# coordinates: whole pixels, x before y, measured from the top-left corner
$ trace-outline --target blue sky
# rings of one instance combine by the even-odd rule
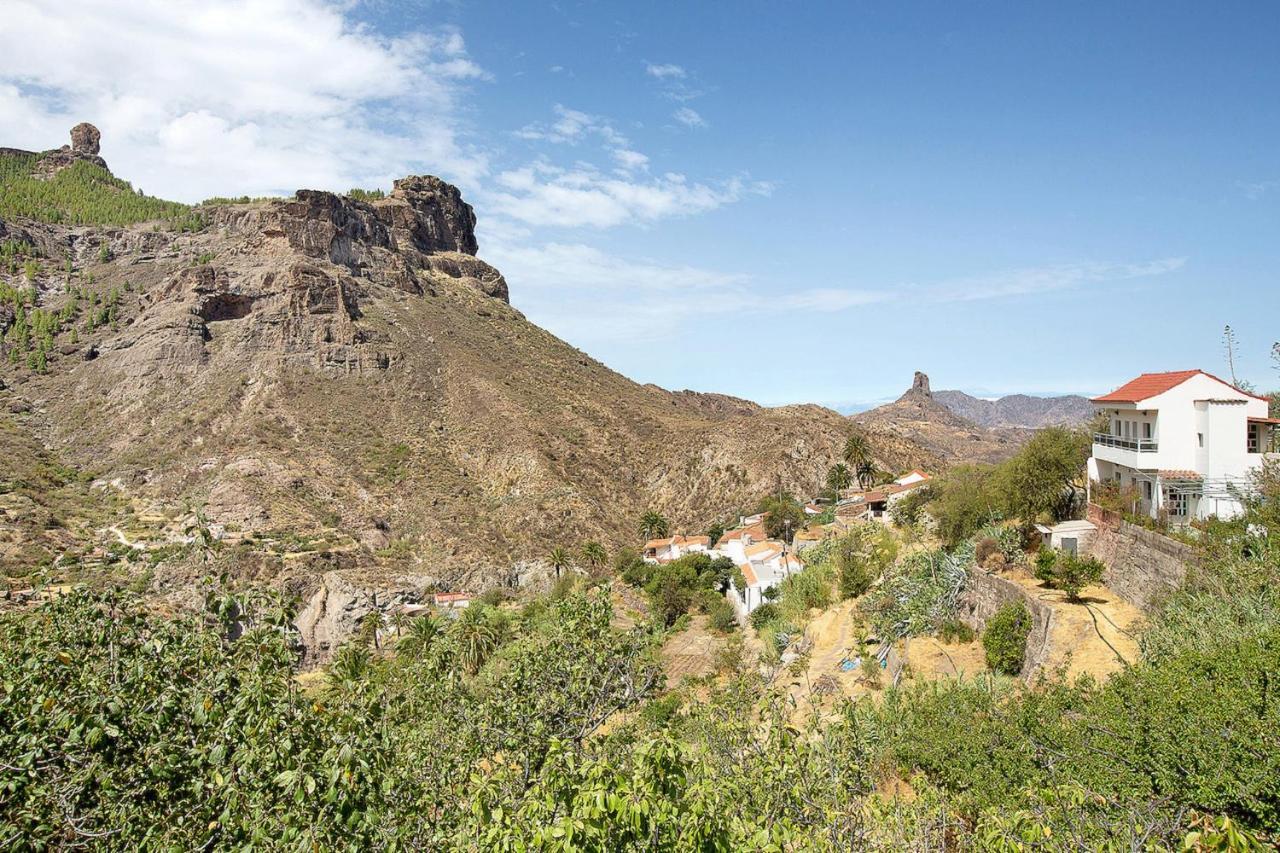
[[[480,217],[481,254],[505,271],[515,305],[535,321],[638,381],[736,394],[771,404],[811,401],[847,409],[895,396],[921,368],[935,385],[989,393],[1103,392],[1141,371],[1198,367],[1225,373],[1221,327],[1231,323],[1240,339],[1239,374],[1266,389],[1280,384],[1268,351],[1280,335],[1280,3],[900,4],[367,2],[332,6],[314,0],[56,5],[19,1],[0,27],[0,40],[23,46],[0,57],[0,114],[10,118],[3,144],[51,147],[81,118],[102,126],[104,154],[117,172],[150,192],[179,198],[379,185],[410,171],[432,172],[460,184]]]

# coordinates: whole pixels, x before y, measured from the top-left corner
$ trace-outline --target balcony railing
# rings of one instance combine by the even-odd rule
[[[1154,440],[1123,437],[1105,433],[1094,433],[1093,442],[1100,445],[1139,452],[1156,452],[1159,444]]]

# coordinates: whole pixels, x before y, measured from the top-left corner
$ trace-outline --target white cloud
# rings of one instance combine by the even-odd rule
[[[918,296],[937,301],[970,301],[1065,290],[1091,284],[1162,275],[1182,268],[1186,262],[1186,257],[1172,257],[1139,263],[1114,263],[1090,262],[1017,269],[979,276],[960,278],[912,289]]]
[[[627,172],[648,168],[649,158],[645,155],[641,153],[630,149],[622,148],[614,149],[612,154],[621,169]]]
[[[607,228],[623,224],[650,222],[665,218],[703,213],[752,195],[766,195],[772,190],[770,184],[734,178],[716,185],[690,181],[682,174],[672,173],[637,180],[628,175],[606,174],[585,163],[568,168],[540,162],[532,165],[499,173],[496,177],[497,191],[484,190],[481,197],[489,211],[535,226]]]
[[[708,126],[706,120],[695,110],[687,106],[680,108],[673,113],[673,118],[677,121],[686,126],[692,128],[703,128]]]
[[[461,34],[449,30],[387,38],[348,20],[341,7],[319,0],[228,0],[110,3],[70,0],[52,6],[27,0],[10,0],[0,21],[0,105],[5,116],[5,143],[40,149],[62,144],[71,125],[85,119],[103,131],[103,153],[115,172],[154,193],[191,201],[212,194],[270,193],[310,186],[343,189],[417,171],[431,171],[456,181],[473,180],[487,170],[484,156],[462,142],[456,106],[461,87],[487,76],[468,56]]]
[[[674,339],[686,334],[698,320],[727,316],[738,318],[767,316],[816,317],[903,302],[942,302],[997,298],[1082,287],[1097,283],[1166,274],[1184,266],[1182,257],[1135,263],[1086,263],[1014,270],[914,286],[790,288],[745,274],[648,259],[624,258],[581,243],[532,243],[527,232],[505,233],[482,227],[486,257],[505,272],[516,303],[534,320],[580,345],[609,344],[619,337],[635,340]]]
[[[686,70],[681,66],[674,64],[658,64],[646,63],[646,73],[651,76],[661,80],[674,79],[684,79],[687,75]]]
[[[503,271],[513,290],[515,302],[536,321],[580,344],[607,342],[621,335],[633,339],[660,339],[680,334],[701,318],[761,316],[774,312],[836,312],[887,300],[890,294],[852,289],[806,289],[790,291],[765,286],[749,275],[650,259],[620,257],[585,244],[553,242],[535,245],[524,239],[509,242],[506,235],[482,228],[486,257]]]
[[[517,137],[528,140],[545,141],[564,144],[576,144],[589,137],[599,138],[605,144],[611,146],[626,146],[630,144],[625,136],[617,131],[607,119],[578,110],[572,109],[560,104],[554,104],[553,111],[555,118],[551,123],[532,123],[515,132]]]

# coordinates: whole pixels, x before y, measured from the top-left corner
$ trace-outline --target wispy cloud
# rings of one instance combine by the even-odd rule
[[[687,72],[682,66],[674,64],[660,64],[646,63],[646,73],[651,76],[661,80],[682,79],[687,77]]]
[[[686,126],[692,128],[704,128],[708,126],[707,121],[695,110],[686,106],[680,108],[673,113],[673,118],[677,121]]]
[[[772,189],[770,184],[738,177],[717,183],[691,181],[682,174],[669,172],[659,176],[643,177],[605,173],[584,162],[568,169],[544,161],[499,173],[495,182],[497,189],[483,191],[481,195],[488,211],[534,226],[607,228],[630,223],[642,223],[706,212],[753,195],[768,195]]]
[[[1186,257],[1171,257],[1140,263],[1107,263],[1091,262],[1023,268],[911,287],[914,296],[940,302],[981,300],[1065,290],[1092,284],[1162,275],[1182,268],[1186,262]]]
[[[1251,182],[1237,181],[1236,185],[1244,194],[1249,199],[1256,200],[1262,197],[1269,192],[1280,188],[1280,180],[1266,180]]]
[[[621,257],[581,243],[532,243],[526,239],[508,242],[499,235],[486,254],[506,273],[518,305],[557,332],[579,343],[603,342],[620,335],[643,340],[671,339],[685,334],[700,319],[727,316],[827,315],[903,303],[971,301],[1044,293],[1170,273],[1184,266],[1185,258],[1169,258],[1137,263],[1084,263],[1013,270],[919,285],[789,289],[744,273]]]

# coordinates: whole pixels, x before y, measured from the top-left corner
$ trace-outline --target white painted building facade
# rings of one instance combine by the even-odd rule
[[[1106,482],[1137,493],[1135,510],[1155,518],[1164,513],[1175,524],[1216,516],[1227,519],[1242,512],[1240,495],[1250,489],[1252,475],[1268,456],[1273,456],[1276,419],[1268,418],[1268,400],[1243,391],[1210,374],[1197,370],[1143,375],[1092,401],[1108,419],[1108,430],[1094,435],[1089,471],[1090,483]]]

